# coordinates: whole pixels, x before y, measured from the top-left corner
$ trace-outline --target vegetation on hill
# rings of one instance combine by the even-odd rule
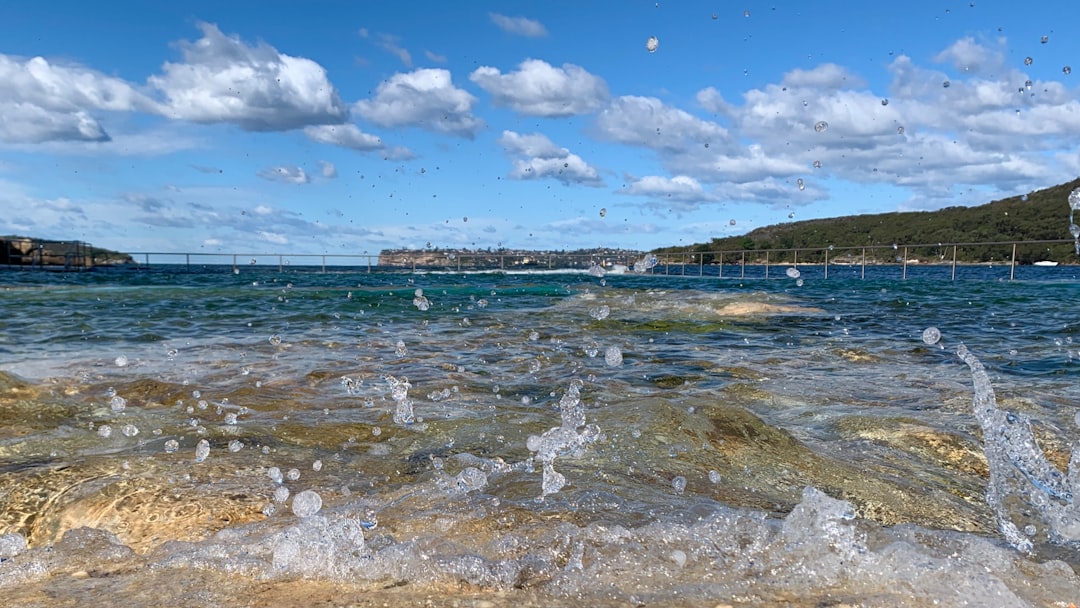
[[[1078,262],[1069,231],[1069,193],[1080,186],[1080,178],[1070,182],[1034,192],[1025,196],[1016,196],[973,207],[950,207],[930,212],[896,212],[800,221],[758,228],[744,235],[713,239],[707,243],[657,249],[656,253],[694,254],[703,256],[706,264],[718,261],[712,252],[762,252],[769,250],[816,249],[799,253],[799,260],[810,262],[824,257],[826,247],[834,247],[829,260],[862,256],[862,248],[866,247],[868,259],[884,260],[901,254],[891,245],[936,245],[929,247],[910,248],[909,259],[952,261],[952,247],[936,247],[937,243],[971,243],[1070,239],[1067,243],[1017,246],[1017,262],[1024,264],[1044,259],[1065,262]],[[957,247],[957,260],[963,262],[1008,261],[1012,253],[1012,245]],[[762,255],[748,256],[746,261],[757,260]],[[737,258],[725,257],[724,262],[734,262]]]

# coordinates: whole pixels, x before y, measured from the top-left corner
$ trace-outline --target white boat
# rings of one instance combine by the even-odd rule
[[[1059,262],[1053,261],[1041,260],[1043,261],[1037,261],[1032,264],[1035,266],[1043,266],[1050,267],[1057,266]]]

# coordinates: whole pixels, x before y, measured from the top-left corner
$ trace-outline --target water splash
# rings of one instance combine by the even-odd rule
[[[407,378],[398,379],[391,375],[387,375],[384,379],[390,385],[392,398],[395,402],[396,406],[393,419],[396,424],[412,424],[415,420],[413,410],[412,400],[408,396],[408,390],[412,387]]]
[[[1080,256],[1080,228],[1074,219],[1074,214],[1080,207],[1080,188],[1076,188],[1068,195],[1068,202],[1070,207],[1069,226],[1069,230],[1074,239],[1074,243],[1076,255]]]
[[[1022,552],[1032,555],[1036,539],[1080,549],[1080,506],[1073,500],[1080,485],[1080,444],[1073,447],[1067,476],[1062,474],[1047,458],[1035,439],[1030,420],[1026,415],[1002,410],[997,407],[995,393],[983,365],[963,344],[957,348],[957,354],[971,369],[974,388],[974,413],[982,429],[985,454],[989,465],[990,477],[986,492],[987,503],[995,513],[1000,530],[1010,545]]]
[[[533,435],[528,438],[527,445],[529,450],[536,453],[536,458],[542,463],[542,497],[558,492],[566,485],[566,477],[554,470],[553,466],[555,458],[561,455],[571,454],[578,458],[582,455],[586,446],[600,438],[600,428],[593,424],[585,425],[584,407],[580,399],[580,389],[583,385],[582,381],[574,379],[560,401],[562,425],[550,429],[539,436]],[[579,427],[585,427],[579,432]]]

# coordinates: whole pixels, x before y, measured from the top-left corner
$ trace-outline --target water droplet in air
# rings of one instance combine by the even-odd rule
[[[606,208],[601,208],[599,213],[602,218],[606,216]]]
[[[1075,238],[1080,238],[1080,226],[1073,224],[1069,224],[1069,230],[1070,234]]]
[[[734,226],[736,225],[736,220],[734,219],[730,219],[729,221],[729,225]]]
[[[647,51],[651,53],[656,51],[658,49],[659,41],[656,36],[652,36],[647,39],[646,46]]]
[[[819,133],[827,131],[829,127],[828,123],[825,121],[818,121],[814,126],[814,130]]]
[[[686,477],[682,476],[677,476],[672,479],[672,486],[676,493],[681,494],[685,491],[687,483]],[[685,562],[685,555],[684,560]]]
[[[1068,198],[1068,202],[1072,210],[1080,210],[1080,188],[1076,188],[1069,194]]]
[[[1071,73],[1071,66],[1067,65],[1062,68],[1062,70],[1063,74],[1068,75],[1072,74]]]
[[[111,425],[102,425],[97,428],[97,434],[103,438],[107,438],[111,436],[112,430]]]
[[[239,451],[243,449],[244,445],[241,441],[233,439],[229,442],[228,447],[228,451],[234,453]]]
[[[322,503],[321,496],[316,492],[312,490],[306,490],[299,493],[293,498],[292,505],[293,513],[300,518],[305,518],[314,515],[321,509]]]
[[[1041,44],[1045,44],[1048,43],[1048,37],[1047,35],[1043,35],[1042,37],[1041,35],[1040,42]]]
[[[126,401],[123,397],[117,396],[113,396],[110,402],[110,407],[113,412],[119,412],[123,411],[126,407]]]
[[[882,100],[881,98],[881,105],[883,106],[887,106],[889,102],[887,98],[883,98]]]
[[[717,20],[718,18],[718,14],[716,13],[712,13],[711,17],[713,20]]]
[[[312,463],[312,467],[313,471],[317,472],[321,471],[323,464],[321,460],[316,460]]]
[[[788,219],[793,219],[795,216],[794,210],[787,215]]]
[[[1030,91],[1034,83],[1030,80],[1026,80],[1024,85],[1026,90]]]
[[[1028,66],[1032,65],[1033,61],[1032,57],[1029,56],[1024,58],[1024,66]]]
[[[463,222],[467,222],[468,220],[467,216],[463,217]]]
[[[805,186],[804,181],[802,178],[798,178],[796,182],[797,186],[800,191],[805,190]]]
[[[743,16],[746,17],[750,17],[750,11],[748,10],[744,10]]]
[[[273,346],[279,346],[281,343],[281,337],[275,333],[268,338],[269,343]]]
[[[801,272],[797,269],[793,267],[788,267],[785,272],[787,276],[794,279],[798,279],[801,275]]]
[[[179,448],[179,443],[174,439],[170,439],[165,442],[164,447],[164,452],[171,454],[176,452]]]
[[[605,352],[605,363],[610,367],[618,367],[622,365],[623,361],[623,356],[621,350],[616,346],[609,346]]]
[[[941,336],[939,329],[935,327],[927,327],[922,334],[922,340],[929,345],[937,344],[940,340]]]
[[[121,355],[116,357],[114,362],[116,366],[120,367],[124,367],[128,365],[128,359],[125,355]]]
[[[198,443],[196,447],[195,462],[203,462],[208,456],[210,451],[210,447],[209,442],[205,439],[201,439]]]
[[[708,474],[709,481],[714,484],[718,484],[723,480],[719,472],[715,470],[710,470]]]
[[[898,134],[903,135],[905,132],[905,127],[903,126],[898,126],[897,131]]]
[[[813,167],[816,169],[820,169],[822,166],[822,162],[819,160],[815,160],[813,163]]]
[[[278,486],[274,492],[274,502],[284,502],[289,498],[290,492],[288,488],[284,486]]]
[[[945,80],[942,84],[943,88],[948,88],[951,86],[951,82],[949,80]]]
[[[131,424],[125,424],[121,429],[122,434],[127,437],[133,437],[139,434],[139,429],[135,425]]]

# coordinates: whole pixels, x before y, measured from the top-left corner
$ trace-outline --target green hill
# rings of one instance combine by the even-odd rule
[[[863,247],[884,247],[871,252],[878,258],[895,256],[891,245],[913,245],[947,243],[972,243],[1069,239],[1068,243],[1019,246],[1017,250],[1017,263],[1029,263],[1044,259],[1078,263],[1069,231],[1069,193],[1080,186],[1079,178],[1070,182],[1037,191],[1025,196],[1016,196],[973,207],[949,207],[935,211],[915,212],[896,212],[799,221],[758,228],[744,235],[713,239],[707,243],[657,249],[655,253],[698,253],[704,255],[704,263],[713,263],[715,257],[705,252],[716,252],[835,248],[830,260],[846,252],[849,256],[860,254]],[[981,262],[1007,260],[1011,255],[1011,245],[957,248],[957,260],[965,262]],[[923,247],[911,250],[910,255],[930,258],[953,254],[950,247]],[[798,255],[800,260],[813,261],[824,253],[805,252]]]

